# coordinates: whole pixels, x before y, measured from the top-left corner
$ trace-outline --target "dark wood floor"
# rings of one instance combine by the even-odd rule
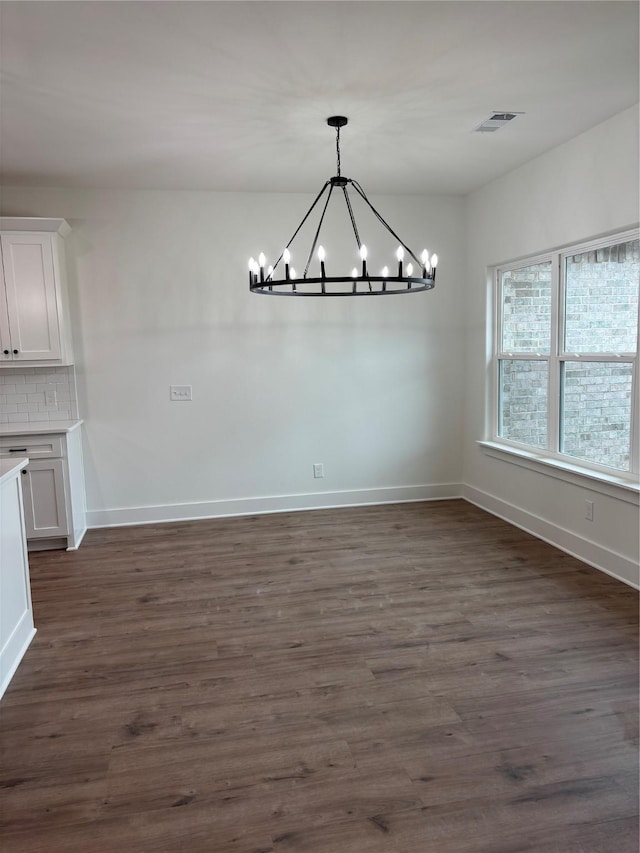
[[[637,849],[637,596],[630,588],[460,500],[91,531],[80,551],[30,555],[37,636],[0,705],[0,850],[73,853],[172,851],[338,853],[635,853]]]

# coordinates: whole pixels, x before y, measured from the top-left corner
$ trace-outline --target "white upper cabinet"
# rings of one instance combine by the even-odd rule
[[[28,234],[7,233],[0,236],[6,299],[6,316],[3,325],[3,355],[22,361],[61,359],[60,326],[58,312],[51,235],[38,233]]]
[[[73,363],[69,331],[62,235],[70,231],[66,220],[0,217],[0,244],[1,256],[0,285],[0,367],[10,367],[49,364],[68,364]]]

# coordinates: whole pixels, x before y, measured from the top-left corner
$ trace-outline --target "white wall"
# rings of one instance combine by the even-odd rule
[[[81,412],[86,417],[85,456],[90,524],[124,523],[240,512],[455,495],[464,487],[465,496],[627,580],[637,583],[638,506],[591,491],[589,481],[571,485],[484,455],[475,443],[485,436],[487,266],[632,225],[638,220],[638,113],[632,108],[465,198],[374,198],[379,208],[412,246],[437,249],[442,259],[436,291],[427,294],[369,299],[276,299],[248,294],[246,259],[262,249],[272,256],[297,225],[312,196],[14,188],[2,189],[1,210],[4,215],[65,216],[74,229],[67,239]],[[193,384],[193,403],[169,403],[169,384]],[[339,224],[331,221],[325,243],[331,263],[340,244]],[[373,267],[392,262],[390,244],[371,262]],[[584,520],[584,499],[596,501],[594,522]],[[313,481],[313,462],[324,462],[327,478]]]
[[[248,293],[247,257],[262,250],[273,255],[290,235],[313,196],[13,188],[2,189],[3,214],[65,217],[74,229],[67,239],[81,413],[86,418],[85,456],[90,525],[271,509],[460,494],[462,425],[461,311],[464,282],[464,200],[455,198],[381,197],[373,201],[411,246],[439,251],[442,261],[437,289],[429,293],[380,298],[289,299],[258,296]],[[193,403],[170,403],[169,384],[193,384]],[[334,245],[340,244],[339,223],[330,222],[325,244],[328,265],[336,263]],[[392,262],[391,245],[374,257],[379,238],[371,236],[372,268]],[[325,480],[312,479],[312,463],[325,463]]]
[[[638,107],[624,112],[468,196],[468,269],[464,468],[465,496],[592,562],[638,584],[638,506],[606,495],[591,493],[588,479],[579,485],[570,484],[485,455],[475,442],[485,437],[485,394],[490,345],[486,335],[488,303],[487,267],[500,263],[635,225],[639,219],[638,178]],[[584,511],[587,498],[595,501],[594,522],[586,521]]]

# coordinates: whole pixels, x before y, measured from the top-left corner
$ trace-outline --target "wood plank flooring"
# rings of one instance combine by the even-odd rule
[[[138,853],[185,850],[230,853],[636,853],[638,848],[637,595],[624,585],[460,500],[158,525],[90,532],[79,552],[32,553],[30,560],[37,635],[0,706],[0,849],[5,853]]]

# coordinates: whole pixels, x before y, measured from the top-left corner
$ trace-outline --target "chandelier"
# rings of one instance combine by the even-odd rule
[[[424,250],[419,259],[388,224],[371,203],[358,181],[341,175],[340,129],[349,123],[345,116],[332,116],[327,119],[327,124],[336,129],[337,174],[326,181],[275,264],[267,267],[265,254],[260,253],[257,262],[253,257],[249,261],[249,280],[251,292],[268,295],[291,296],[354,296],[416,293],[432,289],[435,285],[438,257]],[[349,275],[327,274],[326,253],[319,241],[323,221],[334,190],[344,198],[355,238],[361,263],[360,268],[354,267]],[[367,204],[376,218],[399,243],[396,253],[397,274],[392,274],[386,265],[378,275],[371,273],[367,266],[368,251],[366,245],[362,243],[349,196],[349,187]],[[299,232],[326,192],[324,204],[302,275],[298,276],[291,262],[290,247]],[[319,267],[319,275],[309,274],[315,253]],[[276,278],[276,271],[282,261],[284,268]],[[405,265],[406,254],[413,259],[414,264],[410,261]]]

